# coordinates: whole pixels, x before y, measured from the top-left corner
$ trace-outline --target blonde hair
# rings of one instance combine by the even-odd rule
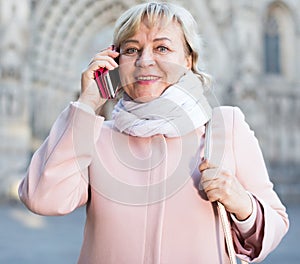
[[[176,22],[180,25],[186,44],[185,50],[186,54],[192,56],[192,66],[191,70],[198,75],[204,86],[209,86],[211,81],[210,76],[199,69],[198,65],[199,55],[202,47],[201,39],[197,31],[198,28],[195,20],[188,10],[182,7],[174,4],[162,2],[163,3],[153,2],[140,4],[129,9],[122,14],[116,22],[113,37],[115,46],[118,47],[126,40],[134,35],[138,30],[144,19],[147,18],[147,21],[151,27],[164,24],[166,25],[171,22]]]

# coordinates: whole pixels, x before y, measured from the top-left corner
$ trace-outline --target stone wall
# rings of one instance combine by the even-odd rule
[[[260,0],[255,1],[239,0],[193,0],[189,1],[176,1],[190,10],[197,20],[203,39],[204,47],[201,66],[215,78],[213,90],[221,104],[237,105],[243,110],[249,123],[254,130],[260,142],[275,187],[286,202],[300,201],[300,173],[298,169],[300,162],[300,124],[299,120],[300,80],[299,68],[300,64],[300,2],[291,0],[281,1]],[[0,197],[9,195],[12,186],[23,176],[32,152],[38,147],[47,135],[52,124],[57,116],[70,101],[75,100],[80,89],[80,74],[94,54],[111,43],[111,35],[114,21],[124,10],[140,1],[129,0],[125,1],[117,0],[63,0],[32,1],[0,0],[0,30],[1,34],[0,53],[0,101],[1,127],[0,160],[1,164],[0,177],[1,182]],[[279,72],[267,72],[266,67],[266,36],[268,21],[275,21],[273,30],[278,39],[278,54],[274,54],[278,60]]]

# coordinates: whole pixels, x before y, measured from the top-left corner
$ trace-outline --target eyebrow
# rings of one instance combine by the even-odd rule
[[[162,37],[160,38],[156,38],[152,41],[156,42],[166,40],[172,43],[172,40],[166,37]],[[139,41],[134,39],[129,39],[124,41],[125,44],[130,43],[139,43]]]

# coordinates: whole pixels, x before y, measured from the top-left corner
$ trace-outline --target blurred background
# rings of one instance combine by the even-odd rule
[[[43,141],[57,116],[69,103],[77,98],[80,90],[80,75],[95,53],[111,44],[113,27],[116,19],[122,12],[133,5],[144,1],[121,0],[0,0],[0,205],[0,245],[0,263],[39,263],[38,259],[46,254],[56,256],[55,263],[75,263],[79,251],[84,223],[84,209],[80,209],[72,215],[61,218],[41,218],[28,213],[18,201],[17,187],[26,170],[32,154]],[[200,54],[201,67],[214,77],[213,90],[221,104],[239,106],[245,114],[246,120],[255,132],[261,146],[275,189],[294,217],[299,217],[300,187],[300,34],[300,1],[294,0],[275,1],[271,0],[183,0],[170,2],[178,3],[190,10],[198,23],[203,40],[203,54]],[[283,246],[275,254],[274,261],[293,249],[288,243],[297,234],[299,238],[299,226],[293,226],[293,232]],[[40,242],[57,238],[54,234],[62,238],[38,251],[28,252],[32,245],[41,247]],[[10,242],[15,247],[20,242],[23,246],[23,250],[11,251]],[[55,247],[70,250],[61,254],[56,251],[50,253]],[[299,264],[300,256],[295,249],[294,258]],[[72,255],[71,259],[60,257]],[[14,237],[9,229],[15,232]],[[58,230],[65,230],[65,234]]]

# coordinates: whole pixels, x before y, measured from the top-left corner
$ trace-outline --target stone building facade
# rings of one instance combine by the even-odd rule
[[[172,1],[183,5],[192,13],[198,22],[204,45],[202,60],[204,69],[214,77],[213,90],[221,104],[236,105],[242,109],[248,122],[255,131],[261,145],[271,177],[278,192],[285,202],[300,202],[300,58],[300,0],[283,0],[279,1],[269,0],[191,0],[189,1]],[[0,148],[0,197],[7,197],[14,188],[16,181],[23,176],[32,153],[46,137],[53,122],[62,109],[71,101],[77,98],[80,88],[80,75],[94,53],[110,44],[114,21],[125,9],[142,1],[132,0],[0,0],[0,133],[1,137]]]

